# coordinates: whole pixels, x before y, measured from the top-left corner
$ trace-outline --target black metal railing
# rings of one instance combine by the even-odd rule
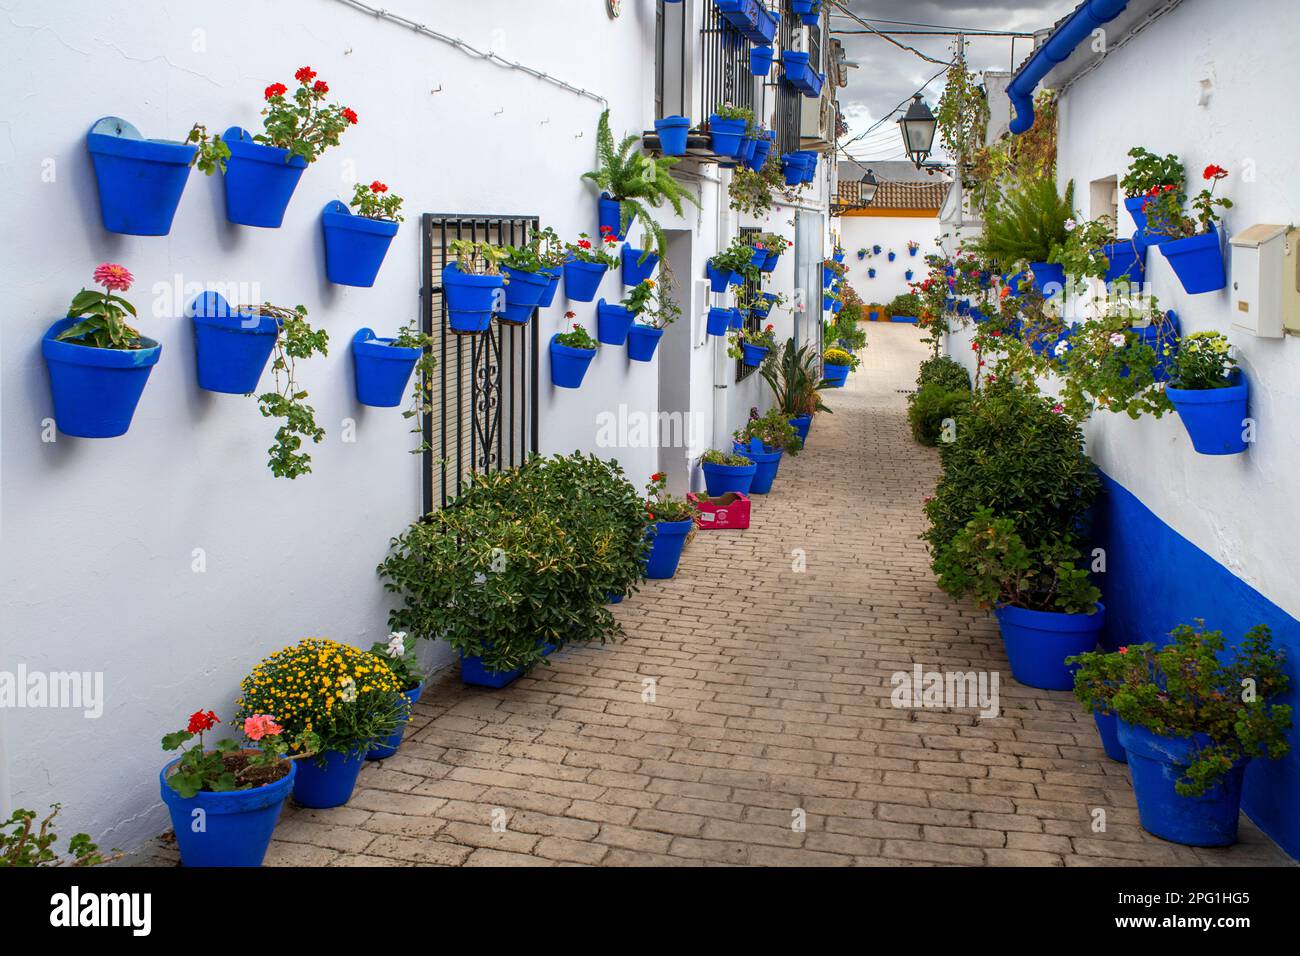
[[[771,94],[774,110],[769,122],[776,135],[773,152],[778,158],[782,154],[798,150],[800,146],[802,107],[802,94],[783,80],[783,69],[776,67],[765,85],[766,92]],[[780,9],[781,17],[778,36],[782,52],[792,50],[794,46],[794,38],[800,22],[792,7],[791,0],[782,0]]]
[[[705,9],[701,40],[700,72],[702,81],[700,120],[705,120],[721,106],[727,104],[737,108],[747,108],[759,115],[756,105],[755,88],[757,84],[750,67],[750,41],[736,30],[723,18],[714,4],[710,3]]]

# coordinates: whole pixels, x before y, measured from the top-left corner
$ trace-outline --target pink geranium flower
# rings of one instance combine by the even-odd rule
[[[123,265],[105,262],[96,267],[93,274],[95,282],[104,286],[107,290],[127,292],[134,280],[133,276]]]
[[[277,735],[283,732],[282,726],[275,722],[274,718],[268,715],[253,715],[245,719],[243,729],[246,736],[253,741],[260,741],[263,737]]]

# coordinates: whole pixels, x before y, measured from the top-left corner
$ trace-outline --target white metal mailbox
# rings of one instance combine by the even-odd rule
[[[1233,327],[1259,337],[1280,338],[1284,335],[1284,312],[1289,303],[1287,284],[1295,285],[1295,249],[1289,225],[1255,224],[1231,238],[1231,315]],[[1286,268],[1290,261],[1290,274]]]

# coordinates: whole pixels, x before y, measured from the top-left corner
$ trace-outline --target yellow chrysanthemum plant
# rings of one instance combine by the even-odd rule
[[[274,653],[255,666],[250,674],[241,682],[240,717],[272,713],[283,728],[285,739],[295,740],[304,734],[315,734],[319,739],[319,761],[329,751],[347,755],[368,751],[371,746],[392,736],[399,724],[408,718],[410,707],[397,676],[381,658],[365,651],[324,638],[307,638]]]

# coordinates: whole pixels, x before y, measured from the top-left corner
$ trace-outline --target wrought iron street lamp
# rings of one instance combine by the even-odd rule
[[[868,169],[860,181],[859,187],[860,191],[860,201],[863,206],[869,205],[873,200],[878,188],[879,183],[872,170]]]
[[[923,168],[927,158],[932,149],[937,127],[937,120],[918,92],[914,97],[906,113],[898,122],[906,150],[917,169]]]

